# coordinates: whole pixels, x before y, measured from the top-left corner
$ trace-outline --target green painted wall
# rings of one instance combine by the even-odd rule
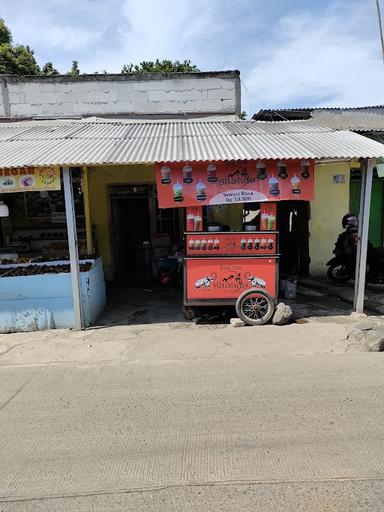
[[[375,246],[383,246],[383,224],[384,202],[384,179],[377,178],[373,181],[370,217],[369,236],[371,243]],[[357,181],[351,180],[350,187],[350,211],[358,216],[360,207],[361,180]]]

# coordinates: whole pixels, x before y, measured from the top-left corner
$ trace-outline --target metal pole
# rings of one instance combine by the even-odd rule
[[[379,0],[376,0],[376,4],[378,16],[379,28],[380,37],[382,54],[383,60],[384,62],[384,40],[382,24],[381,13],[380,5]]]
[[[366,187],[367,167],[367,159],[365,159],[360,161],[361,179],[360,204],[359,208],[359,212],[351,212],[357,214],[360,220],[363,218],[364,211],[365,191]],[[361,254],[361,246],[360,242],[359,242],[356,253],[355,283],[354,284],[354,296],[353,309],[356,310],[357,297],[358,293],[359,282],[358,278],[359,274]],[[363,223],[359,221],[358,228],[358,241],[361,240],[363,227]]]
[[[369,224],[370,214],[371,198],[373,175],[373,168],[375,163],[375,159],[368,159],[367,164],[365,169],[362,169],[362,183],[360,207],[358,241],[356,266],[355,285],[354,310],[358,313],[362,313],[364,309],[364,303],[367,257]]]
[[[66,167],[62,169],[63,171],[64,193],[65,198],[66,218],[67,226],[70,263],[73,299],[74,317],[74,329],[81,330],[83,326],[82,304],[80,282],[79,260],[78,253],[78,246],[74,203],[71,172],[69,168]]]

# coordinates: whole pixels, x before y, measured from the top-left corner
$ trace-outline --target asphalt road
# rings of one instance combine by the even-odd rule
[[[7,366],[0,367],[0,511],[170,511],[311,511],[382,511],[384,507],[384,445],[383,404],[384,376],[382,354],[351,353],[347,354],[281,355],[246,358],[136,361],[93,364],[59,364]]]

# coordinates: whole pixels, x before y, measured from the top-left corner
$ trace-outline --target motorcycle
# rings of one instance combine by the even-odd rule
[[[334,252],[335,256],[327,262],[328,269],[327,274],[328,278],[333,281],[339,283],[345,283],[355,278],[356,263],[357,235],[357,231],[352,230],[341,233],[336,241]],[[374,248],[370,242],[367,253],[367,282],[372,283],[384,283],[384,248],[378,247]]]

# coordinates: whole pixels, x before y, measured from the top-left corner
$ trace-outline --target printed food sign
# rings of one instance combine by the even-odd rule
[[[186,266],[186,297],[188,301],[195,300],[228,299],[237,299],[244,290],[251,288],[258,288],[266,291],[274,298],[276,294],[276,272],[277,258],[224,258],[217,259],[189,258],[185,260]]]
[[[27,167],[23,168],[5,169],[0,169],[0,193],[9,193],[35,191],[60,190],[61,186],[60,177],[60,172],[59,168],[51,167],[36,168],[32,167]]]
[[[159,208],[186,207],[201,205],[214,205],[287,200],[312,200],[314,196],[314,162],[309,160],[291,160],[283,161],[268,160],[264,161],[226,162],[209,163],[204,162],[157,164],[156,169]]]

